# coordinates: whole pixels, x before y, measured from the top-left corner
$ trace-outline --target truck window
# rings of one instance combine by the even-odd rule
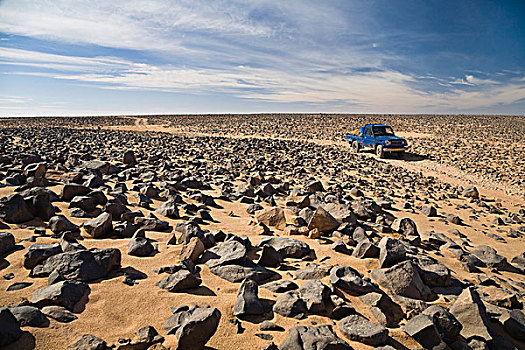
[[[365,136],[372,136],[371,129],[371,127],[369,126],[365,128]]]

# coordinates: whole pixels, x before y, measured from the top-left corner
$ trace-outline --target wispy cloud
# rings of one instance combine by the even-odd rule
[[[394,47],[439,41],[439,35],[401,29],[394,32],[384,30],[380,19],[371,17],[371,4],[364,2],[339,3],[298,0],[279,2],[252,0],[114,1],[40,0],[4,0],[0,5],[0,32],[71,46],[71,52],[57,50],[53,53],[29,47],[17,47],[8,40],[0,45],[0,63],[4,76],[43,77],[111,90],[156,91],[201,95],[209,93],[220,93],[246,101],[284,104],[297,103],[327,110],[338,108],[357,108],[361,111],[402,112],[473,110],[514,103],[525,98],[525,80],[521,71],[503,69],[491,74],[470,70],[441,75],[422,69],[417,72],[410,66],[416,64]],[[77,46],[94,49],[92,54],[74,52]],[[101,50],[110,54],[98,55]]]

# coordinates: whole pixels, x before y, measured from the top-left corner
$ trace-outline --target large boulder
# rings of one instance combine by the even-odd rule
[[[221,243],[216,246],[209,249],[202,255],[201,261],[211,268],[220,265],[235,263],[240,262],[246,260],[247,249],[243,244],[236,240],[228,240],[228,241]]]
[[[432,320],[440,336],[445,342],[450,344],[457,340],[460,334],[462,326],[454,316],[447,310],[441,306],[437,305],[432,305],[423,311],[422,314],[429,316]]]
[[[416,223],[411,219],[407,217],[401,217],[403,218],[398,218],[393,222],[391,226],[392,230],[404,236],[418,236],[419,234],[418,232]]]
[[[66,350],[109,350],[110,348],[105,341],[97,337],[90,334],[85,334],[75,339],[73,343],[68,346]]]
[[[215,334],[221,317],[221,313],[218,309],[209,307],[205,308],[193,307],[195,308],[183,310],[184,308],[171,316],[165,321],[163,326],[167,334],[174,334],[177,340],[177,344],[173,350],[200,350],[204,349],[205,345],[211,337]]]
[[[283,342],[279,347],[280,350],[351,350],[352,348],[342,339],[337,336],[330,325],[322,325],[317,327],[309,326],[299,326],[291,328],[287,336]]]
[[[272,207],[267,209],[261,210],[255,213],[255,217],[258,223],[263,223],[268,226],[274,227],[280,230],[284,230],[286,223],[286,219],[283,208],[278,207]]]
[[[399,240],[386,236],[380,240],[378,245],[379,251],[379,260],[381,268],[387,268],[392,266],[396,264],[401,261],[405,260],[406,256],[406,250],[404,245]]]
[[[478,189],[474,186],[469,186],[465,188],[462,193],[463,196],[468,198],[479,199],[479,193]]]
[[[11,233],[7,232],[0,232],[0,257],[14,250],[15,248],[15,241],[14,237]]]
[[[316,229],[320,232],[327,232],[331,231],[335,229],[339,226],[339,223],[331,214],[321,207],[318,207],[313,214],[308,223],[308,229],[312,230]]]
[[[472,338],[480,338],[487,342],[492,341],[494,332],[491,324],[486,312],[486,308],[481,299],[478,293],[474,287],[468,287],[462,292],[454,302],[450,309],[450,313],[457,319],[462,326],[461,335],[468,340]]]
[[[197,288],[201,283],[201,279],[197,276],[186,269],[182,269],[169,275],[156,283],[157,286],[170,292],[176,292]]]
[[[105,277],[110,270],[120,267],[121,254],[119,249],[109,248],[111,249],[102,249],[90,251],[86,250],[79,250],[66,252],[51,256],[42,264],[35,266],[31,272],[31,276],[36,277],[40,277],[49,276],[52,272],[56,271],[65,279],[83,281],[90,281],[99,279]]]
[[[264,313],[264,308],[258,297],[258,285],[255,281],[246,279],[242,282],[237,293],[237,299],[234,305],[233,314],[238,317],[241,317],[253,315],[260,315]]]
[[[446,349],[446,346],[442,340],[436,327],[431,317],[427,316],[429,315],[420,314],[409,320],[403,329],[405,333],[413,338],[426,349]]]
[[[106,212],[104,212],[95,218],[84,222],[83,226],[87,233],[89,235],[93,238],[101,238],[109,235],[113,231],[112,220],[112,215]]]
[[[387,342],[389,333],[387,329],[370,321],[361,315],[356,314],[344,318],[338,322],[338,328],[347,338],[353,341],[361,342],[368,345],[375,346],[383,345]]]
[[[387,289],[391,294],[397,294],[411,298],[423,300],[428,300],[433,296],[428,286],[424,284],[416,268],[411,261],[404,261],[389,268],[376,269],[371,271],[371,278],[382,287]]]
[[[62,249],[59,243],[56,243],[52,245],[42,244],[36,244],[29,246],[24,254],[24,262],[23,264],[26,269],[31,269],[33,268],[43,261],[52,256],[61,253]]]
[[[49,220],[49,225],[48,225],[51,231],[55,234],[60,234],[67,231],[72,232],[77,232],[79,231],[79,227],[71,222],[71,221],[64,216],[62,215],[58,215],[51,217]]]
[[[89,187],[81,185],[75,184],[67,184],[63,186],[61,190],[60,197],[63,201],[67,201],[68,203],[72,199],[77,196],[82,196],[87,194],[91,192],[92,191]]]
[[[278,314],[285,317],[289,317],[302,318],[307,315],[307,309],[306,304],[300,297],[299,293],[296,291],[288,291],[279,296],[276,301],[273,307],[273,311]]]
[[[279,275],[274,272],[254,263],[249,260],[245,261],[218,265],[210,268],[210,272],[232,283],[239,283],[246,279],[250,279],[259,283],[267,281],[274,278]]]
[[[376,289],[373,284],[363,278],[363,276],[357,271],[349,266],[337,266],[332,268],[330,272],[330,282],[333,286],[338,288],[352,295],[356,296],[361,295],[375,291]]]
[[[149,256],[153,253],[155,249],[149,239],[145,237],[136,236],[136,237],[131,238],[128,244],[128,255],[136,256],[141,257],[145,257]]]
[[[370,306],[370,310],[372,314],[378,323],[386,327],[396,327],[405,315],[401,307],[392,300],[388,295],[380,293],[375,292],[371,292],[360,297],[360,300],[364,303]]]
[[[299,290],[299,294],[301,299],[305,302],[308,312],[312,314],[322,314],[326,313],[331,304],[330,297],[330,290],[328,287],[318,280],[312,280],[303,285]]]
[[[17,320],[21,326],[41,327],[45,326],[49,324],[47,319],[43,313],[36,307],[27,305],[19,306],[10,308],[10,310]]]
[[[0,347],[6,346],[16,341],[21,337],[23,333],[17,320],[10,310],[5,307],[0,309]]]
[[[21,223],[32,220],[34,217],[24,199],[20,194],[13,194],[8,197],[0,198],[0,218],[4,220],[5,222],[14,224]]]
[[[296,239],[287,238],[283,237],[269,237],[261,239],[257,244],[257,247],[261,247],[265,245],[269,245],[279,252],[285,258],[294,258],[298,259],[310,256],[314,253],[308,244]]]
[[[499,255],[495,249],[489,246],[483,245],[479,245],[476,249],[471,252],[474,255],[480,260],[487,266],[491,268],[502,269],[500,268],[504,268],[509,264],[504,256]]]
[[[82,282],[76,281],[71,281],[63,281],[47,286],[41,288],[35,291],[31,296],[31,301],[39,308],[50,305],[54,305],[63,306],[69,310],[74,312],[75,306],[91,291],[88,285]]]

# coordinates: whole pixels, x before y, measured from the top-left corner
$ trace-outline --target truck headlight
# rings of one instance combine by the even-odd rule
[[[390,145],[391,143],[392,142],[388,140],[386,141],[385,142],[386,145]]]

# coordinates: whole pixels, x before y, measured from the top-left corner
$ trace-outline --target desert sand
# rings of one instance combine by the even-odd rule
[[[525,318],[522,311],[525,289],[525,121],[524,117],[464,116],[229,115],[213,116],[141,116],[76,118],[0,119],[0,231],[11,233],[16,246],[6,249],[0,262],[0,306],[31,305],[43,310],[44,303],[35,301],[35,291],[63,280],[80,280],[90,291],[72,308],[77,319],[63,323],[47,315],[40,326],[21,325],[22,336],[4,347],[10,349],[81,349],[70,345],[87,333],[121,349],[160,348],[183,349],[180,333],[168,334],[164,324],[172,314],[172,306],[216,307],[221,316],[215,331],[205,342],[206,349],[273,349],[294,349],[285,341],[294,327],[330,325],[338,341],[359,350],[389,345],[396,349],[437,346],[455,347],[525,348]],[[247,252],[227,263],[233,265],[248,263],[265,264],[259,260],[264,246],[257,242],[274,236],[305,242],[313,253],[295,259],[280,250],[277,267],[264,266],[265,275],[256,275],[257,296],[265,310],[254,315],[233,315],[241,280],[232,282],[217,273],[208,257],[226,242],[234,241]],[[355,154],[343,139],[344,133],[368,122],[389,123],[399,135],[409,139],[410,152],[405,160],[379,159],[370,152]],[[115,249],[120,252],[118,262],[97,279],[75,277],[75,267],[52,265],[61,274],[33,277],[29,274],[68,247],[76,242],[86,248]],[[299,287],[318,280],[327,288],[317,305],[291,317],[276,309],[276,300],[284,295],[264,288],[269,282],[291,280]],[[153,272],[160,267],[179,264],[192,252],[199,286],[171,292],[155,284],[170,274]],[[392,304],[374,307],[366,298],[369,292],[350,292],[334,282],[330,275],[339,266],[351,266],[378,295],[384,294]],[[343,322],[358,313],[382,328],[382,335],[351,337],[343,329]],[[423,327],[427,308],[436,305],[460,325],[451,338],[435,325]],[[417,281],[395,291],[374,274],[410,263],[416,270],[410,277],[394,271],[392,275]],[[61,250],[37,262],[35,267],[25,268],[29,247],[38,244],[50,245],[61,242]],[[135,218],[123,219],[123,214],[138,210],[146,218],[152,213],[168,228],[156,229]],[[140,235],[154,250],[144,256],[128,255],[129,244]],[[85,223],[110,211],[110,229],[98,235]],[[153,326],[164,339],[142,342],[134,332],[145,326]],[[402,309],[400,319],[386,323],[380,317],[391,312],[393,303]],[[51,225],[55,215],[62,215],[74,225],[62,230]],[[63,195],[67,183],[88,188],[67,199]],[[296,273],[307,266],[316,271],[305,279],[297,278]],[[265,320],[281,326],[282,330],[259,330]],[[7,291],[16,282],[30,282],[26,288]],[[401,218],[417,227],[416,232],[399,224]],[[129,233],[116,230],[118,224],[134,226]],[[200,230],[184,232],[187,222],[195,223]],[[13,208],[13,193],[23,198],[26,208],[20,202]],[[383,262],[384,254],[395,256],[392,263]],[[171,204],[171,211],[156,211],[166,203]],[[381,244],[391,237],[392,251]],[[342,316],[334,314],[335,306],[342,306]],[[307,290],[297,296],[308,302]],[[122,206],[118,214],[108,205]],[[206,249],[193,248],[196,241]]]

